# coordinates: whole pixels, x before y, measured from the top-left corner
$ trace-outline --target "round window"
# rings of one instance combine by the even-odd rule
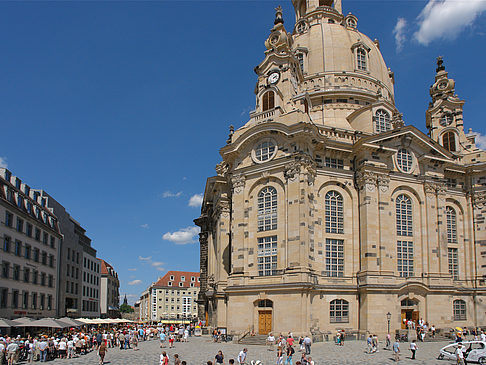
[[[252,153],[254,161],[258,163],[262,163],[271,160],[275,155],[277,151],[277,147],[274,141],[270,139],[266,139],[266,140],[261,141],[254,149]]]
[[[411,153],[406,149],[402,148],[397,152],[396,159],[397,165],[398,167],[402,172],[409,173],[412,171],[413,161],[413,157]]]

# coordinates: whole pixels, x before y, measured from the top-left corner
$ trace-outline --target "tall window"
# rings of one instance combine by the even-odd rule
[[[457,221],[456,212],[453,207],[447,206],[446,209],[447,232],[448,243],[457,243]]]
[[[331,191],[326,194],[325,199],[325,215],[326,233],[333,233],[342,234],[344,233],[343,224],[343,198],[341,194],[335,191]]]
[[[378,109],[375,115],[375,129],[377,133],[380,133],[385,132],[391,130],[391,121],[390,114],[386,111],[382,109]]]
[[[466,315],[466,305],[465,301],[461,300],[455,300],[453,303],[453,312],[454,320],[458,321],[462,320],[466,320],[467,316]]]
[[[329,277],[344,277],[344,241],[337,239],[326,239],[326,271],[325,275]]]
[[[263,96],[263,111],[265,111],[273,109],[275,106],[275,93],[272,91],[267,91]]]
[[[413,235],[412,222],[412,203],[411,198],[405,195],[399,195],[396,200],[396,216],[397,236],[407,236],[411,237]]]
[[[454,280],[458,280],[459,278],[458,271],[459,273],[458,266],[458,249],[456,248],[448,248],[448,264],[449,272]]]
[[[258,195],[258,231],[264,231],[277,229],[277,192],[275,188],[271,187],[267,187],[262,189]]]
[[[277,236],[270,236],[268,237],[264,237],[258,238],[258,268],[259,276],[267,276],[276,274],[277,264]]]
[[[297,53],[297,58],[299,62],[299,66],[302,72],[304,72],[304,54],[300,53],[298,55]]]
[[[452,132],[448,132],[444,134],[442,138],[444,148],[445,148],[451,152],[455,152],[456,151],[455,134]]]
[[[413,262],[413,242],[409,241],[397,241],[397,269],[399,273],[400,277],[409,277],[413,276],[414,265]]]
[[[330,302],[330,322],[333,323],[345,323],[349,322],[349,304],[346,300],[340,299],[336,299]]]
[[[362,48],[358,48],[356,52],[357,52],[357,69],[359,70],[366,71],[367,69],[367,60],[366,51]]]
[[[407,150],[403,148],[397,152],[396,158],[398,167],[404,172],[407,173],[411,172],[413,163],[413,158],[411,153]]]

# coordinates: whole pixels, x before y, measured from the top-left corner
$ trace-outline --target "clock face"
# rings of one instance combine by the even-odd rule
[[[439,82],[438,89],[443,90],[447,88],[448,84],[448,82],[444,81],[440,83]]]
[[[268,77],[268,81],[270,84],[274,84],[278,82],[280,77],[280,74],[277,72],[273,72],[275,73],[271,73]]]

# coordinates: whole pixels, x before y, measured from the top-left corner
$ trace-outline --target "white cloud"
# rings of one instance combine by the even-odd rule
[[[128,285],[132,286],[134,285],[138,285],[142,283],[142,281],[137,279],[129,282],[128,281]]]
[[[128,268],[130,269],[126,269],[129,271],[137,271],[137,268]]]
[[[188,205],[191,207],[197,207],[195,208],[201,207],[203,200],[203,195],[201,194],[194,194],[189,200],[189,201]]]
[[[160,195],[162,196],[160,197],[165,198],[178,198],[182,195],[182,191],[176,192],[178,193],[174,193],[170,191],[166,191]]]
[[[6,157],[0,157],[0,167],[7,168],[8,168],[7,159]]]
[[[178,231],[174,232],[169,232],[165,233],[162,237],[163,239],[180,245],[184,244],[193,243],[196,241],[196,235],[200,233],[200,228],[192,226],[192,227],[183,228]]]
[[[396,48],[397,52],[400,52],[403,48],[404,44],[406,40],[405,31],[406,31],[407,23],[406,19],[402,18],[398,18],[397,21],[396,25],[393,31],[394,37],[395,35]]]
[[[144,229],[149,229],[149,224],[142,224],[140,227]]]
[[[486,10],[486,1],[482,0],[429,0],[427,4],[418,17],[419,29],[414,35],[415,39],[422,45],[427,45],[431,42],[437,39],[455,39],[460,33],[465,28],[473,24],[476,19],[482,12]]]
[[[473,132],[469,134],[471,134],[476,136],[475,141],[476,146],[481,149],[484,150],[486,150],[486,135],[482,135],[482,134],[477,132]]]
[[[143,262],[150,262],[152,258],[152,256],[146,257],[139,256],[138,259]]]
[[[162,267],[157,267],[156,270],[159,271],[164,271],[166,270]]]
[[[162,262],[153,262],[150,264],[154,267],[159,267],[164,265],[164,263]]]

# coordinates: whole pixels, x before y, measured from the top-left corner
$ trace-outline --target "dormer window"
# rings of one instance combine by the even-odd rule
[[[172,282],[169,281],[168,284],[168,286],[172,286]]]
[[[273,109],[275,106],[275,93],[272,91],[268,91],[263,95],[262,106],[263,106],[262,111],[264,112]]]
[[[172,274],[170,277],[171,282],[172,281],[174,280],[174,276]]]
[[[192,283],[193,282],[195,281],[195,277],[193,275],[191,278]]]
[[[183,282],[179,282],[179,287],[183,287]]]
[[[450,151],[451,152],[456,152],[455,134],[452,132],[447,132],[443,135],[442,140],[443,144],[442,142],[443,147]]]
[[[351,28],[356,28],[357,24],[355,20],[356,19],[350,18],[349,17],[346,21],[347,26]]]
[[[382,133],[391,130],[391,118],[389,113],[383,109],[380,109],[376,111],[375,116],[375,129],[376,133]]]
[[[366,51],[362,48],[358,48],[356,52],[357,62],[357,69],[363,71],[367,71],[367,56]]]
[[[185,276],[181,276],[181,281],[184,282],[185,280]]]

